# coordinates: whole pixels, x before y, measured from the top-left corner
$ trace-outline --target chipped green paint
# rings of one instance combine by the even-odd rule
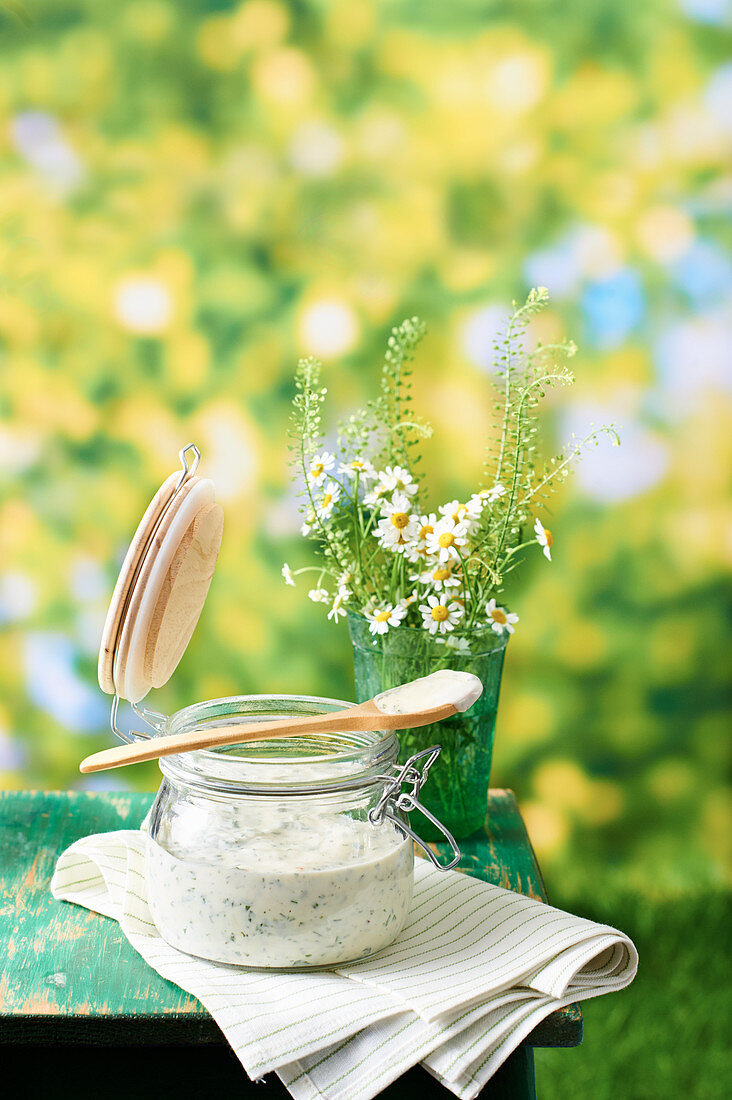
[[[151,803],[150,793],[0,792],[2,906],[0,910],[0,958],[7,960],[0,982],[0,1042],[37,1042],[49,1037],[55,1042],[102,1042],[110,1045],[156,1043],[222,1042],[220,1031],[199,1002],[152,971],[130,946],[116,922],[67,903],[55,901],[48,890],[57,855],[74,840],[93,833],[138,826]],[[544,886],[512,791],[491,791],[486,835],[478,834],[462,843],[466,871],[501,885],[545,900]],[[581,1015],[576,1005],[551,1015],[530,1037],[531,1044],[545,1046],[576,1045],[581,1039]]]

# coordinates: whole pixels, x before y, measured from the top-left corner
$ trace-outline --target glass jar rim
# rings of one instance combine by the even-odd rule
[[[191,752],[160,758],[159,763],[163,776],[209,792],[260,794],[322,793],[373,784],[386,774],[399,755],[398,739],[394,731],[349,731],[346,724],[342,731],[325,734],[307,734]],[[233,718],[232,727],[267,718],[321,714],[354,706],[353,702],[324,697],[288,694],[252,694],[202,701],[181,709],[167,719],[161,733],[170,734],[199,729]]]

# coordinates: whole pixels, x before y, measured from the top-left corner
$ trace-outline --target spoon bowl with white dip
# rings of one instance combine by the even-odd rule
[[[210,727],[123,745],[96,753],[83,760],[80,766],[81,773],[90,773],[190,751],[308,733],[324,733],[342,730],[398,730],[425,726],[468,710],[482,693],[482,681],[474,674],[444,668],[429,675],[380,693],[373,698],[358,705],[331,713],[256,723]]]

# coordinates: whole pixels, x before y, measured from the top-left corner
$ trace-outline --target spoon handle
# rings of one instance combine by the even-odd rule
[[[192,750],[213,748],[218,746],[286,737],[295,734],[349,731],[403,729],[426,725],[450,716],[457,711],[453,704],[447,704],[408,714],[386,714],[378,710],[373,699],[357,706],[330,713],[235,726],[211,727],[178,734],[161,736],[100,751],[84,759],[78,769],[84,774],[145,761]]]

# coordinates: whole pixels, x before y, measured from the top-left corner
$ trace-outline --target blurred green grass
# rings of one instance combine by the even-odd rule
[[[585,917],[623,928],[633,939],[640,953],[639,971],[634,983],[620,994],[597,998],[583,1004],[584,1036],[580,1048],[535,1051],[538,1100],[565,1100],[569,1097],[586,1100],[675,1100],[684,1096],[698,1100],[725,1100],[729,1095],[732,1060],[730,1053],[729,1023],[732,1018],[732,987],[729,980],[729,956],[732,945],[732,895],[724,891],[702,891],[662,898],[608,889],[600,880],[593,891],[563,896],[560,881],[547,884],[553,905],[568,906]]]

